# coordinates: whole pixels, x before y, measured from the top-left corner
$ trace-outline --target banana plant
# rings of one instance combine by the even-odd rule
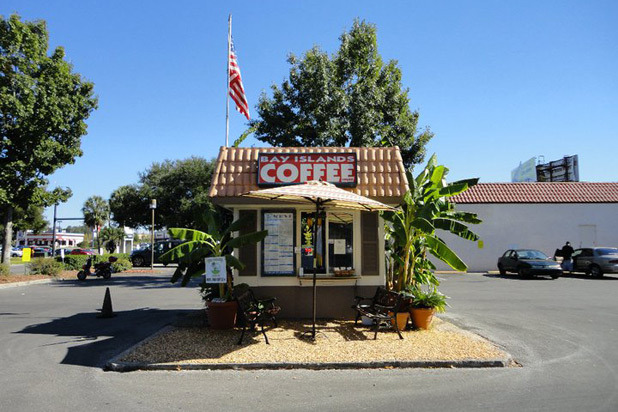
[[[168,263],[174,260],[178,259],[178,266],[171,279],[172,284],[181,279],[181,285],[186,286],[192,277],[203,275],[205,271],[205,257],[225,257],[226,262],[227,282],[219,285],[219,296],[229,298],[232,290],[232,268],[240,270],[244,269],[244,264],[232,254],[233,249],[248,245],[255,244],[263,240],[268,234],[268,230],[252,232],[234,238],[233,234],[247,224],[247,218],[242,218],[234,221],[226,228],[221,228],[219,222],[213,213],[207,213],[206,219],[208,230],[207,232],[183,228],[170,228],[169,233],[173,238],[187,240],[159,257],[161,262]]]
[[[480,237],[468,229],[467,224],[477,224],[482,222],[476,214],[455,210],[455,205],[449,202],[449,198],[463,192],[478,182],[476,178],[447,183],[448,168],[437,164],[435,153],[429,160],[424,169],[415,177],[409,172],[407,174],[409,187],[397,211],[383,213],[383,217],[387,221],[386,230],[390,252],[391,282],[394,290],[401,291],[423,284],[437,286],[439,283],[432,271],[436,268],[428,258],[428,252],[457,271],[467,271],[467,266],[459,257],[437,234],[436,230],[444,230],[471,241],[477,241]]]

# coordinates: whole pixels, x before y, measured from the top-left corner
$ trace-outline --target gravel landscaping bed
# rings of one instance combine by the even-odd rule
[[[204,326],[173,326],[148,339],[111,362],[117,364],[133,365],[132,369],[157,369],[157,364],[163,369],[177,369],[226,365],[243,367],[277,365],[323,365],[352,364],[364,365],[375,364],[409,366],[457,366],[458,362],[469,362],[468,366],[510,366],[511,356],[486,339],[435,317],[431,330],[403,331],[404,339],[400,340],[395,331],[379,331],[377,340],[373,340],[373,332],[370,327],[359,325],[355,326],[353,321],[341,320],[322,321],[318,323],[318,335],[315,342],[303,337],[303,332],[310,330],[310,321],[279,321],[279,327],[266,330],[271,345],[265,344],[263,335],[257,331],[246,334],[242,345],[236,345],[241,329],[217,331]]]

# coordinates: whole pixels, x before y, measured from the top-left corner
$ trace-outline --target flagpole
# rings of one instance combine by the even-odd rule
[[[231,27],[232,17],[230,13],[228,20],[228,31],[227,54],[227,76],[226,99],[226,130],[225,143],[225,147],[228,147],[229,135],[229,104],[230,82],[230,57],[231,49],[230,51],[231,43]]]

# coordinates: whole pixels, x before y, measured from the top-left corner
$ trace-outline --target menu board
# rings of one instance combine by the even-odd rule
[[[294,275],[294,212],[265,212],[263,220],[264,230],[268,230],[268,234],[263,243],[263,271],[264,275]]]

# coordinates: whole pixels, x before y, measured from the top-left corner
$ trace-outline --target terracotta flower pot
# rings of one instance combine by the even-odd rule
[[[406,329],[407,323],[410,317],[410,313],[408,312],[398,312],[396,318],[397,326],[400,331],[402,331]],[[394,327],[394,323],[393,321],[393,325]]]
[[[207,302],[208,312],[208,319],[211,329],[232,329],[235,325],[238,305],[236,301],[230,301],[226,302]]]
[[[414,308],[414,307],[410,309],[410,313],[412,317],[412,321],[416,328],[423,329],[429,329],[436,309],[430,308]]]

